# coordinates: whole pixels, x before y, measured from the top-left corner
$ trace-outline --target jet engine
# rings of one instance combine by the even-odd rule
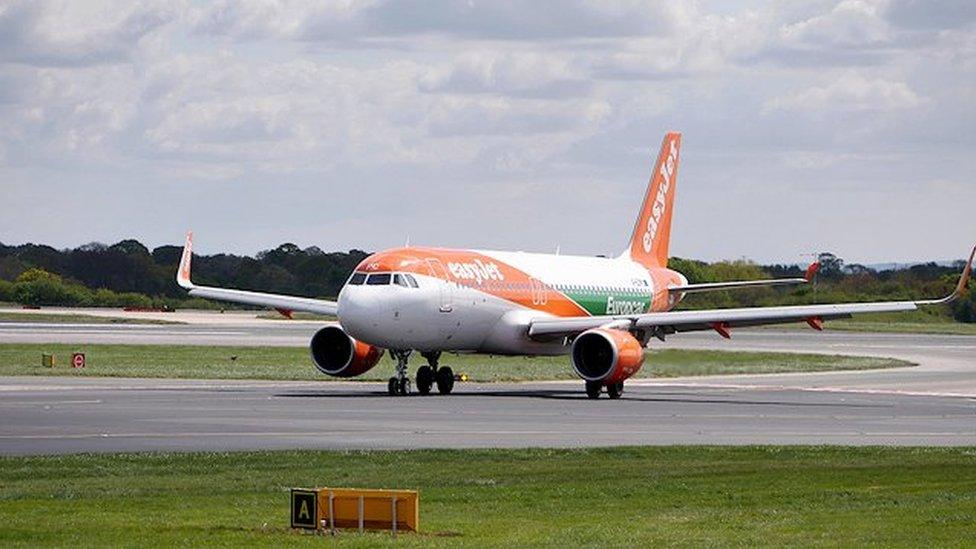
[[[311,356],[318,370],[328,375],[336,377],[353,377],[365,373],[376,365],[383,355],[384,350],[380,348],[358,341],[349,336],[341,327],[333,325],[319,329],[313,336],[310,343]]]
[[[640,342],[628,332],[615,329],[596,328],[586,331],[576,337],[572,347],[572,362],[577,375],[586,381],[599,383],[608,386],[621,382],[635,374],[642,366],[644,359],[644,349]]]

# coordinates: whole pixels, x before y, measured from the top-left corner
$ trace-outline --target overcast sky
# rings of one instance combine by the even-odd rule
[[[199,252],[253,253],[287,241],[328,250],[376,249],[412,244],[589,254],[616,253],[625,248],[663,133],[671,129],[684,132],[671,253],[688,258],[805,262],[812,251],[828,250],[862,263],[961,258],[976,239],[976,1],[881,0],[736,2],[548,1],[232,1],[0,2],[0,243],[34,242],[64,247],[134,237],[151,246],[181,243],[185,229],[194,229]]]

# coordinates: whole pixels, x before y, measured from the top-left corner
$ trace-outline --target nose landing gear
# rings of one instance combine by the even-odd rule
[[[404,396],[410,394],[410,381],[407,372],[407,366],[409,357],[411,350],[390,350],[391,354],[397,361],[395,375],[388,380],[388,393],[392,396],[397,395]]]

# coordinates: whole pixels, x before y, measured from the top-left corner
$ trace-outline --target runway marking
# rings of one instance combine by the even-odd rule
[[[48,331],[41,335],[89,335],[112,336],[135,336],[139,335],[148,336],[235,336],[246,335],[250,332],[240,331],[175,331],[170,328],[164,328],[156,329],[139,326],[134,328],[114,329],[92,328],[76,329],[66,328],[51,325]],[[29,335],[34,330],[8,329],[11,324],[1,324],[0,329],[0,335]],[[114,330],[118,334],[111,334]]]
[[[98,404],[103,403],[103,400],[98,399],[94,400],[79,400],[57,401],[32,401],[0,402],[0,408],[7,407],[42,406],[56,406],[63,405],[86,404]]]
[[[320,432],[240,432],[236,433],[220,432],[180,433],[88,433],[70,434],[0,435],[0,440],[62,440],[151,438],[156,439],[186,438],[241,437],[259,438],[264,437],[285,437],[324,438],[357,436],[371,438],[375,435],[386,435],[406,432],[398,429],[385,430],[365,429],[361,431],[347,431],[330,433]],[[851,437],[913,437],[976,436],[976,431],[904,432],[874,432],[852,431],[819,432],[801,431],[774,431],[762,433],[738,433],[726,431],[700,430],[683,434],[699,436],[723,435],[734,438],[751,437],[760,438],[788,436],[793,437],[822,438]],[[591,431],[554,432],[550,430],[537,430],[515,431],[505,430],[479,431],[478,434],[501,436],[521,436],[567,438],[575,438],[581,436],[614,437],[632,435],[634,430],[618,431],[601,430]],[[426,430],[405,431],[414,435],[454,436],[470,434],[470,431]],[[675,435],[675,430],[641,430],[641,434],[662,435]]]
[[[843,387],[820,387],[750,384],[666,383],[639,383],[645,380],[638,380],[630,382],[641,387],[677,387],[723,389],[786,391],[791,390],[810,392],[823,392],[892,395],[961,398],[971,399],[976,397],[976,392],[944,392],[910,391],[895,389],[878,389]]]

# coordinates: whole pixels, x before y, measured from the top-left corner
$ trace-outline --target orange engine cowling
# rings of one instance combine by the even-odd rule
[[[608,385],[620,382],[634,375],[641,367],[644,361],[644,349],[640,342],[628,332],[615,329],[596,328],[587,331],[576,337],[572,347],[572,362],[577,375],[587,381],[593,381]]]
[[[328,375],[338,377],[353,377],[363,374],[375,366],[383,356],[384,350],[380,348],[358,341],[349,336],[341,327],[332,325],[322,328],[313,335],[310,345],[311,356],[318,370]]]

